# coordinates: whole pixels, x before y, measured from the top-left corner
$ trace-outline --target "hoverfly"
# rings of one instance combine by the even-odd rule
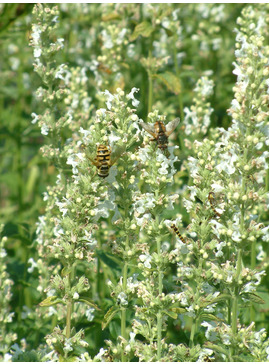
[[[107,67],[101,63],[100,62],[97,68],[98,70],[107,74],[110,75],[112,74],[112,71]]]
[[[109,174],[109,170],[112,165],[116,162],[123,152],[124,148],[124,146],[116,148],[112,151],[111,147],[109,146],[104,145],[100,144],[97,148],[96,156],[94,160],[88,157],[92,164],[96,166],[98,171],[98,176],[102,178],[106,178]]]
[[[179,232],[178,228],[174,225],[176,224],[172,224],[171,227],[178,236],[181,241],[185,244],[186,244],[186,241]]]
[[[209,202],[212,210],[214,212],[215,216],[219,217],[222,215],[216,211],[215,206],[215,196],[213,192],[211,192],[213,191],[209,192],[208,199]]]
[[[142,122],[140,122],[141,126],[149,133],[153,136],[153,140],[152,138],[151,141],[156,141],[157,143],[158,148],[159,148],[163,151],[167,150],[168,144],[168,138],[175,129],[179,123],[181,119],[177,118],[168,123],[165,127],[164,123],[161,121],[156,121],[155,124],[149,124]]]

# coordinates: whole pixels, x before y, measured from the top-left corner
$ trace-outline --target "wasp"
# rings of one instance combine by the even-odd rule
[[[88,157],[90,159],[91,163],[97,167],[98,172],[98,176],[102,178],[106,178],[109,174],[110,167],[115,163],[122,154],[123,152],[123,147],[114,148],[113,152],[110,146],[102,145],[102,144],[98,146],[97,147],[96,155],[95,159],[92,159]]]
[[[214,205],[215,205],[215,196],[213,192],[211,192],[213,191],[209,192],[208,199],[209,202],[212,210],[214,212],[215,216],[220,217],[221,215],[221,214],[217,212]]]
[[[175,129],[179,123],[181,119],[177,118],[168,123],[165,127],[164,123],[161,121],[156,121],[155,124],[147,124],[143,122],[140,122],[141,126],[150,134],[154,137],[150,140],[152,141],[156,141],[158,148],[159,148],[163,151],[167,150],[168,144],[168,138]]]
[[[178,236],[181,241],[185,244],[186,244],[186,241],[179,232],[178,228],[173,224],[172,223],[171,227]]]

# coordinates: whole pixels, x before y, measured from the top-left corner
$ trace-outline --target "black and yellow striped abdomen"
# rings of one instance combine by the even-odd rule
[[[178,228],[173,224],[172,223],[171,227],[177,235],[181,241],[185,244],[186,244],[186,241],[179,232]]]
[[[104,145],[99,145],[97,149],[96,162],[96,163],[98,170],[98,176],[104,178],[106,178],[109,174],[109,169],[111,165],[111,149]]]

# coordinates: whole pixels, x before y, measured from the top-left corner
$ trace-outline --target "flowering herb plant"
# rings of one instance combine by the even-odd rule
[[[36,277],[35,293],[37,305],[24,314],[25,325],[34,320],[41,331],[32,344],[32,338],[10,346],[18,339],[7,330],[13,314],[8,311],[13,281],[8,278],[0,284],[7,293],[0,311],[5,323],[2,335],[6,335],[2,351],[5,359],[34,361],[269,361],[268,316],[268,260],[266,250],[269,239],[267,220],[268,202],[268,133],[269,56],[268,35],[269,9],[267,5],[203,4],[64,4],[56,6],[38,4],[33,6],[30,45],[33,51],[34,70],[39,77],[35,95],[35,107],[32,111],[32,127],[37,127],[43,137],[42,155],[53,168],[54,181],[49,183],[44,194],[43,210],[38,219],[35,235],[31,242],[35,254],[27,260],[28,274]],[[222,32],[228,19],[235,24],[235,52],[225,52],[226,40],[232,49],[231,30]],[[219,66],[228,80],[222,89],[221,75],[215,73]],[[0,247],[5,255],[4,244],[8,239],[4,236]],[[1,273],[4,278],[7,269],[4,264]],[[189,45],[197,49],[194,54]]]

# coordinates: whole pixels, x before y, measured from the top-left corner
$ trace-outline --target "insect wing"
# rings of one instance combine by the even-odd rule
[[[143,122],[140,122],[140,125],[149,133],[156,139],[157,138],[156,131],[154,125],[150,124],[147,124]]]
[[[177,118],[173,120],[168,123],[166,127],[166,135],[169,136],[175,129],[178,125],[180,121],[180,118]]]
[[[125,151],[126,147],[125,145],[120,145],[122,146],[117,146],[113,147],[113,149],[111,153],[110,167],[111,166],[112,166],[119,158]]]

